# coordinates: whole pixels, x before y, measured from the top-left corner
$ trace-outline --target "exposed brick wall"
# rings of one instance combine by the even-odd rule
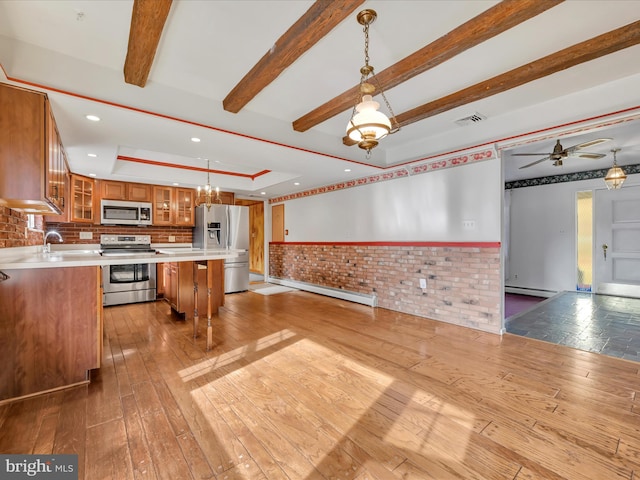
[[[100,234],[107,234],[151,235],[151,243],[169,243],[169,236],[175,236],[175,243],[192,243],[192,227],[166,226],[145,227],[125,226],[106,226],[90,224],[74,223],[46,223],[46,230],[55,230],[59,232],[67,244],[84,244],[91,243],[95,244],[100,243]],[[94,237],[90,240],[82,239],[79,236],[80,232],[92,232]]]
[[[27,226],[27,215],[20,211],[10,209],[6,207],[0,206],[0,248],[21,247],[41,244],[43,240],[41,229],[43,223],[42,216],[35,216],[37,230],[26,230]]]
[[[192,243],[192,227],[172,227],[168,226],[144,227],[109,226],[75,223],[44,223],[42,215],[35,215],[35,230],[26,230],[27,224],[27,215],[23,212],[0,206],[0,248],[19,247],[43,244],[43,231],[55,230],[60,233],[67,244],[75,244],[100,243],[100,234],[140,234],[151,235],[152,243],[169,243],[169,236],[175,236],[175,243]],[[90,240],[80,239],[79,232],[92,232],[94,237]]]
[[[376,294],[379,307],[497,333],[501,326],[500,247],[495,247],[399,246],[301,244],[271,243],[269,250],[269,276],[365,294]],[[423,290],[419,285],[419,278],[427,278],[427,288]]]

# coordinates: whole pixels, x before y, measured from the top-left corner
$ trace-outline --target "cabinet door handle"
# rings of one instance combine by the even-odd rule
[[[10,276],[1,271],[0,272],[0,282],[2,282],[10,279]]]

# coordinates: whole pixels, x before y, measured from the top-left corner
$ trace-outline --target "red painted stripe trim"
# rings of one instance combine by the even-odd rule
[[[270,170],[264,170],[255,174],[246,174],[234,172],[223,171],[201,167],[185,165],[179,165],[170,163],[144,159],[128,156],[118,155],[117,158],[119,160],[152,165],[157,166],[181,169],[211,173],[249,178],[253,180],[256,178],[271,172]]]
[[[627,108],[565,123],[486,142],[416,159],[386,167],[381,167],[333,155],[293,146],[227,130],[167,115],[141,109],[91,97],[84,95],[59,89],[9,76],[0,62],[0,68],[7,79],[14,82],[39,88],[116,107],[147,114],[183,123],[237,136],[317,155],[323,156],[382,170],[395,169],[399,167],[435,158],[444,157],[464,151],[468,151],[478,148],[489,146],[493,146],[498,143],[525,137],[535,134],[551,131],[560,128],[577,125],[585,122],[602,119],[612,116],[630,112],[640,109],[640,105]]]
[[[66,95],[136,112],[150,115],[182,123],[248,139],[262,142],[307,153],[309,153],[339,160],[384,170],[385,168],[372,165],[366,163],[312,150],[273,141],[250,135],[232,131],[193,121],[169,115],[159,113],[100,99],[77,93],[9,76],[4,68],[2,64],[0,64],[5,76],[10,81]]]
[[[386,246],[409,247],[413,246],[422,247],[458,247],[463,248],[467,247],[474,248],[501,248],[501,242],[407,242],[385,241],[361,242],[275,242],[271,241],[269,245],[311,245],[334,246]]]

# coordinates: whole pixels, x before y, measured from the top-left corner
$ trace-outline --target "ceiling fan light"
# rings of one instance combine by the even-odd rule
[[[348,123],[346,130],[347,135],[354,141],[359,142],[365,138],[373,138],[377,141],[391,132],[391,122],[385,114],[379,111],[380,104],[372,99],[371,95],[364,95],[361,102],[356,107],[357,112]]]
[[[623,169],[616,165],[613,165],[608,171],[604,179],[606,185],[609,190],[615,189],[619,189],[627,178],[627,176],[623,170]]]

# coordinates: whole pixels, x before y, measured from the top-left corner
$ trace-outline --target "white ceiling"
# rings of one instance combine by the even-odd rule
[[[621,148],[618,164],[640,163],[640,127],[633,121],[591,131],[578,122],[585,119],[604,120],[639,113],[640,97],[640,45],[632,47],[406,126],[398,133],[382,140],[369,160],[359,148],[343,146],[342,139],[351,111],[346,111],[302,134],[292,130],[291,122],[357,84],[364,60],[362,27],[355,20],[356,13],[365,8],[375,8],[379,17],[370,30],[370,62],[379,72],[435,40],[498,2],[479,0],[367,1],[234,115],[222,109],[222,100],[278,39],[314,3],[306,0],[270,1],[174,0],[146,87],[125,84],[123,76],[133,1],[0,0],[0,80],[19,85],[33,85],[49,94],[72,172],[130,181],[195,186],[205,182],[204,172],[118,160],[117,155],[176,165],[206,167],[231,174],[211,174],[211,183],[242,196],[274,197],[376,173],[385,168],[483,144],[498,142],[505,150],[505,178],[509,180],[610,166],[612,148]],[[640,19],[640,0],[569,0],[521,24],[386,92],[396,114],[452,93],[555,52]],[[603,135],[613,140],[589,150],[609,154],[602,160],[567,159],[560,168],[547,161],[522,171],[517,168],[536,159],[532,157],[511,157],[513,152],[551,152],[557,136],[566,148]],[[488,120],[462,127],[453,122],[478,111]],[[91,112],[103,120],[93,124],[83,118]],[[271,173],[249,178],[267,169]],[[191,137],[201,138],[201,143],[190,142]]]

